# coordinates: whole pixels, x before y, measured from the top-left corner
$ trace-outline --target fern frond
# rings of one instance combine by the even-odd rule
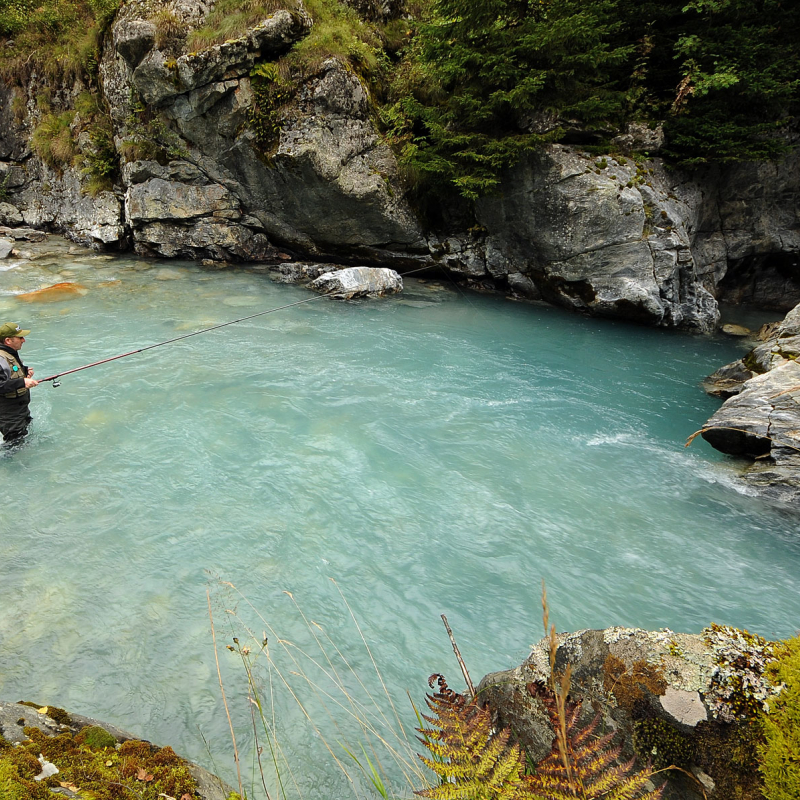
[[[429,684],[438,679],[439,691],[426,697],[426,703],[435,716],[429,719],[431,729],[418,729],[423,737],[422,742],[432,755],[433,759],[420,755],[421,760],[440,777],[441,784],[416,793],[434,800],[520,800],[519,789],[523,781],[522,777],[524,762],[522,753],[517,745],[510,742],[510,733],[507,729],[496,733],[492,724],[490,712],[449,689],[443,677],[436,675],[430,679]]]
[[[587,725],[579,725],[580,708],[578,704],[567,703],[561,712],[555,699],[542,694],[539,688],[537,694],[542,700],[554,726],[560,724],[559,713],[564,715],[568,769],[555,741],[551,752],[539,763],[535,774],[526,777],[530,790],[545,800],[634,800],[659,800],[664,787],[648,792],[650,772],[633,772],[634,760],[622,764],[616,763],[622,748],[612,744],[614,734],[594,735],[600,720],[599,714]]]

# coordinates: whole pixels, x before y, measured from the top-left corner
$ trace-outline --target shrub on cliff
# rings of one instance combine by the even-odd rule
[[[96,72],[99,55],[99,42],[102,33],[112,19],[121,0],[0,0],[0,39],[5,39],[0,50],[0,77],[9,82],[24,85],[34,71],[54,81],[66,81],[81,77],[90,77]]]
[[[394,141],[400,145],[402,162],[425,181],[455,188],[464,196],[473,199],[497,187],[500,172],[542,141],[563,135],[563,126],[554,125],[545,137],[536,131],[538,125],[529,125],[532,116],[550,116],[556,106],[564,120],[580,119],[588,130],[607,128],[619,119],[624,106],[624,93],[609,84],[607,75],[631,57],[633,45],[613,41],[621,22],[615,15],[615,0],[587,3],[576,0],[543,0],[523,4],[509,0],[433,0],[403,70],[399,71],[393,87],[392,103],[382,116]]]

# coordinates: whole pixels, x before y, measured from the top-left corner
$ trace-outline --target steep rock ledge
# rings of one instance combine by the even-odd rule
[[[796,502],[800,497],[800,363],[800,304],[779,323],[762,328],[763,343],[756,346],[744,358],[722,367],[706,380],[706,390],[711,394],[727,398],[721,408],[706,422],[701,432],[704,439],[717,449],[730,455],[747,458],[750,462],[743,473],[743,485],[760,495],[786,502]]]

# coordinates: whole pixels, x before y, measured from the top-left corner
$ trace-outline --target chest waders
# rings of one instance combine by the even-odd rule
[[[9,443],[24,437],[32,420],[29,411],[30,393],[28,389],[23,387],[12,392],[6,393],[0,396],[0,430],[6,443]],[[26,377],[19,361],[12,354],[0,349],[0,369],[11,377]]]

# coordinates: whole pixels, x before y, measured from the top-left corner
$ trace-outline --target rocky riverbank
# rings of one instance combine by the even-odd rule
[[[94,797],[118,797],[119,787],[126,787],[128,792],[143,798],[156,797],[172,800],[230,800],[236,796],[232,788],[200,766],[180,758],[169,747],[159,748],[112,725],[58,708],[43,706],[28,702],[9,702],[0,700],[0,796],[30,800],[42,796],[83,797],[88,789]]]
[[[572,675],[570,699],[579,704],[581,726],[599,717],[599,733],[615,732],[615,740],[621,747],[620,764],[634,757],[642,768],[649,764],[656,772],[655,785],[666,779],[663,797],[669,800],[760,800],[763,796],[763,778],[759,771],[758,746],[761,736],[758,720],[783,689],[768,677],[766,669],[780,648],[758,636],[729,627],[713,625],[699,634],[679,634],[666,629],[657,632],[617,627],[557,635],[556,672],[561,675],[569,666]],[[543,698],[551,671],[549,641],[543,638],[519,667],[485,676],[478,687],[479,701],[492,710],[497,726],[509,728],[530,757],[537,762],[550,752],[555,737]]]
[[[248,121],[254,102],[253,68],[278,58],[309,33],[311,21],[303,12],[280,10],[238,38],[197,53],[173,53],[161,39],[154,21],[168,3],[130,0],[121,6],[103,42],[98,74],[99,92],[108,114],[119,169],[110,189],[87,194],[87,178],[74,164],[47,165],[30,144],[45,114],[38,99],[45,78],[34,74],[28,88],[0,85],[0,176],[5,201],[0,214],[5,221],[53,231],[101,249],[133,249],[142,255],[233,261],[317,260],[406,270],[425,268],[471,284],[601,315],[699,331],[713,330],[718,320],[717,300],[726,297],[786,310],[800,300],[800,280],[794,275],[800,243],[800,152],[780,162],[683,172],[667,171],[657,155],[664,142],[660,130],[633,125],[616,139],[613,153],[598,157],[577,146],[555,143],[523,159],[505,175],[499,193],[478,202],[469,218],[445,211],[436,224],[423,217],[409,200],[409,187],[376,126],[367,85],[337,59],[329,59],[300,87],[294,100],[280,109],[274,146],[267,154]],[[168,8],[186,32],[198,28],[212,4],[175,3]],[[51,109],[70,109],[86,86],[80,80],[48,92]],[[79,111],[71,123],[80,144],[90,150]],[[135,142],[157,144],[158,158],[144,158]]]
[[[705,387],[709,393],[726,399],[723,405],[700,430],[703,438],[720,451],[747,460],[742,476],[742,485],[763,496],[786,502],[794,502],[800,499],[800,365],[796,362],[800,354],[800,304],[779,323],[764,326],[758,334],[760,342],[742,358],[720,368],[706,380]]]

